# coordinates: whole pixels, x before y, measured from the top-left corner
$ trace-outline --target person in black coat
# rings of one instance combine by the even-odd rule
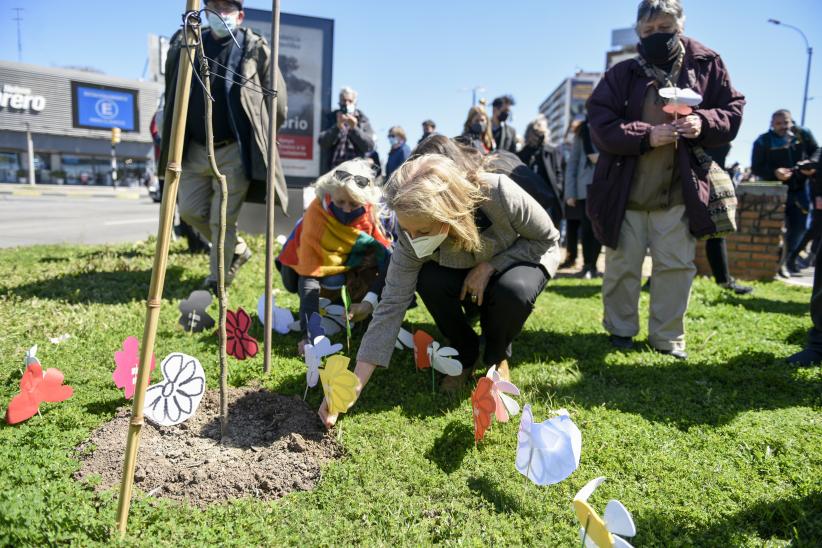
[[[796,264],[788,260],[803,238],[810,206],[807,185],[808,176],[796,169],[798,163],[809,160],[819,161],[819,147],[811,132],[807,129],[794,126],[791,114],[788,110],[782,109],[773,113],[771,121],[771,129],[758,137],[753,146],[751,168],[754,175],[763,180],[779,180],[788,187],[785,215],[786,234],[781,263],[787,268],[787,273],[781,269],[780,275],[784,276],[800,272]]]
[[[509,125],[511,118],[511,107],[515,105],[514,98],[510,95],[505,95],[494,99],[492,103],[492,133],[496,146],[496,150],[504,150],[513,153],[517,153],[517,140],[516,131],[513,126]]]
[[[367,116],[357,108],[357,92],[349,87],[344,87],[339,94],[339,108],[330,114],[325,125],[326,129],[320,133],[318,140],[319,145],[324,152],[324,160],[323,172],[327,172],[346,161],[357,158],[370,158],[375,146],[374,135],[370,122]]]
[[[564,168],[562,155],[559,149],[550,143],[550,133],[545,115],[540,115],[527,126],[525,134],[525,146],[517,154],[522,162],[541,178],[544,187],[550,197],[549,203],[546,208],[554,224],[558,227],[563,215],[563,202]]]

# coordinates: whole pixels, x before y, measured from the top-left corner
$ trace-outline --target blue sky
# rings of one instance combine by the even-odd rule
[[[282,11],[334,19],[335,27],[333,86],[350,85],[359,91],[361,109],[369,115],[378,134],[381,155],[387,150],[385,135],[390,125],[403,125],[412,143],[419,137],[421,120],[433,117],[442,133],[458,134],[471,100],[470,87],[484,85],[488,99],[505,92],[515,95],[514,126],[521,132],[539,105],[561,80],[579,70],[602,70],[610,43],[611,29],[633,25],[637,0],[509,0],[501,3],[488,0],[417,0],[410,2],[363,0],[281,0]],[[730,158],[747,165],[755,136],[767,129],[771,111],[785,107],[791,109],[799,120],[806,63],[804,44],[797,32],[765,23],[771,17],[802,27],[815,51],[809,95],[818,97],[809,103],[806,125],[820,137],[822,123],[822,0],[682,0],[686,15],[686,33],[719,52],[728,65],[734,85],[748,97],[745,118]],[[88,0],[69,2],[62,0],[0,0],[0,59],[17,61],[17,34],[13,7],[22,7],[23,62],[49,66],[86,65],[119,77],[140,78],[147,58],[147,33],[171,34],[179,23],[185,0]],[[264,0],[247,0],[245,6],[270,10],[271,3]]]

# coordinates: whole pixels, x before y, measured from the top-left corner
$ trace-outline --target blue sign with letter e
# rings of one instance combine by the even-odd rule
[[[106,129],[117,127],[124,131],[138,131],[136,111],[136,91],[107,89],[85,85],[74,85],[74,91],[75,125],[79,127]]]

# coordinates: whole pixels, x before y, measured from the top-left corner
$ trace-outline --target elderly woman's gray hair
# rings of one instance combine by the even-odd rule
[[[636,23],[638,27],[641,23],[649,21],[661,15],[669,15],[674,18],[680,31],[684,29],[685,16],[679,0],[642,0],[638,6]]]

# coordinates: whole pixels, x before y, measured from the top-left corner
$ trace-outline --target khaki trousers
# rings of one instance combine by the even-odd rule
[[[210,258],[210,278],[217,280],[218,248],[216,240],[219,234],[220,220],[220,188],[219,181],[213,177],[208,159],[206,147],[193,141],[189,141],[182,167],[182,171],[178,193],[178,201],[180,216],[212,243]],[[238,143],[228,145],[215,149],[216,163],[222,174],[226,176],[228,191],[226,237],[225,235],[225,271],[229,270],[234,253],[244,250],[245,243],[237,234],[237,221],[250,184],[243,167]]]
[[[653,347],[662,350],[685,350],[684,316],[687,309],[692,281],[696,271],[694,263],[696,239],[690,234],[684,204],[666,210],[648,211],[627,210],[621,227],[617,249],[606,248],[605,272],[603,280],[604,328],[611,334],[624,337],[635,337],[639,330],[638,304],[641,290],[641,271],[647,247],[649,248],[653,264],[650,289],[649,342]]]

